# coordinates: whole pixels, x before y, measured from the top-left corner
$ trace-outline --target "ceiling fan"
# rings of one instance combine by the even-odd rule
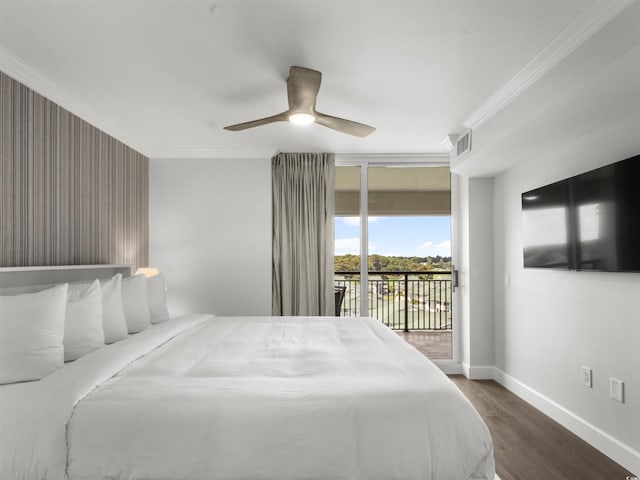
[[[321,84],[322,72],[298,66],[292,66],[287,81],[287,88],[289,109],[276,115],[248,122],[224,127],[225,130],[237,131],[281,121],[289,121],[295,124],[304,125],[314,123],[348,134],[361,137],[365,137],[373,132],[375,128],[364,124],[320,113],[316,109],[316,98]]]

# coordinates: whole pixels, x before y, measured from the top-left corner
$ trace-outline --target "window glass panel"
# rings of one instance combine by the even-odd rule
[[[411,343],[424,341],[427,355],[433,358],[452,358],[451,234],[450,173],[448,167],[376,167],[368,167],[368,294],[369,315],[378,319],[395,330],[411,333]]]
[[[344,297],[339,308],[341,316],[360,316],[360,261],[361,257],[360,246],[361,237],[360,232],[360,166],[336,166],[335,219],[335,284],[337,288],[345,288]]]

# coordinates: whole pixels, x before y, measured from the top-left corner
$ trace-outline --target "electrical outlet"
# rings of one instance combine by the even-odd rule
[[[610,397],[619,402],[624,403],[624,382],[616,378],[610,377]]]
[[[510,287],[511,285],[511,281],[510,274],[509,272],[505,272],[504,277],[504,283],[505,287]]]
[[[583,366],[582,369],[582,383],[586,386],[590,388],[592,388],[592,371],[590,368]]]

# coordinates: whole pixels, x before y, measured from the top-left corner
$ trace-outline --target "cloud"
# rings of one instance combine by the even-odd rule
[[[360,238],[356,237],[351,238],[335,239],[335,255],[355,254],[356,255],[360,253]]]
[[[425,242],[418,246],[425,256],[436,256],[451,257],[451,244],[450,240],[446,240],[435,244],[431,241]]]
[[[360,217],[342,217],[342,220],[345,225],[355,227],[359,227],[360,225]]]

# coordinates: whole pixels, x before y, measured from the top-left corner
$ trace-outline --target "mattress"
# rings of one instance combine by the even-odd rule
[[[487,427],[470,403],[439,369],[380,322],[366,318],[304,317],[219,317],[190,315],[156,325],[119,343],[107,346],[68,365],[40,381],[0,387],[0,478],[51,480],[135,479],[190,480],[349,479],[494,480],[493,444]]]

